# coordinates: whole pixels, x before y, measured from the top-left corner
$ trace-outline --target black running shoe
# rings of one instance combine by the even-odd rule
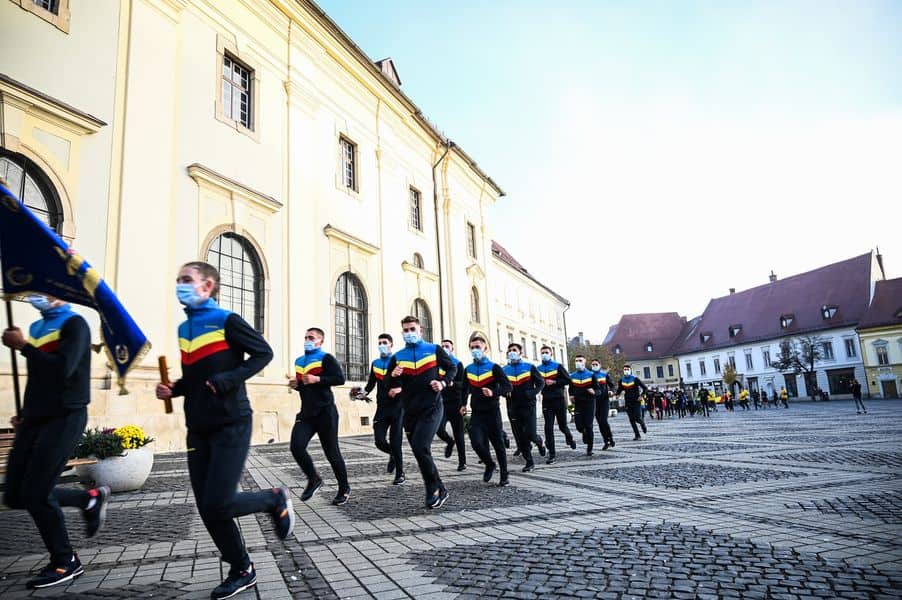
[[[531,472],[535,470],[535,466],[533,462],[529,462],[531,463],[528,463],[522,468],[522,472],[526,473],[527,472]]]
[[[406,482],[406,478],[404,473],[403,472],[399,472],[393,481],[392,484],[396,486],[404,485]]]
[[[315,479],[309,480],[301,496],[302,501],[306,502],[313,498],[316,494],[323,484],[323,480],[317,476]]]
[[[641,440],[641,436],[637,434],[634,438],[634,441],[637,441]]]
[[[615,443],[614,439],[613,438],[609,441],[611,449],[612,448],[614,448],[616,444]]]
[[[278,538],[283,540],[287,538],[293,530],[295,523],[295,515],[288,489],[281,487],[271,490],[278,496],[276,505],[273,509],[271,513],[276,533]]]
[[[522,453],[520,449],[516,449],[513,455],[514,457],[518,457],[521,456]]]
[[[487,465],[484,472],[483,479],[484,482],[489,482],[492,478],[494,472],[496,468],[496,464],[493,462]]]
[[[387,464],[387,465],[386,469],[389,474],[393,473],[395,469],[395,463],[394,458],[390,458]]]
[[[445,458],[449,458],[452,456],[455,444],[453,443],[455,442],[448,442],[445,449],[444,454]]]
[[[461,472],[467,470],[467,466],[466,463],[459,463],[457,467],[457,471]]]
[[[603,446],[602,449],[602,451],[608,450],[610,447],[610,443],[606,441]]]
[[[332,501],[331,504],[335,506],[340,506],[345,504],[348,502],[350,494],[350,488],[343,489],[345,490],[340,490]]]
[[[541,457],[547,456],[546,455],[547,449],[545,444],[544,443],[540,445],[539,444],[538,451]]]
[[[450,495],[443,485],[427,499],[426,506],[430,509],[437,509],[444,505]]]
[[[509,485],[509,481],[508,474],[505,473],[501,474],[500,479],[498,486],[500,487],[504,487]]]
[[[105,521],[107,505],[112,492],[108,486],[101,486],[88,491],[90,498],[87,507],[82,510],[86,525],[86,537],[93,537],[103,526]]]
[[[73,554],[69,562],[63,565],[56,566],[51,563],[41,570],[37,576],[31,579],[26,583],[26,587],[30,589],[36,589],[49,587],[69,582],[84,573],[84,570],[77,554]]]
[[[509,449],[510,447],[510,441],[509,437],[505,434],[503,438],[503,443],[506,449]]]
[[[232,597],[243,591],[248,589],[256,584],[256,572],[252,562],[247,571],[242,571],[235,575],[229,574],[227,578],[218,586],[212,592],[210,597],[214,600],[224,600]]]
[[[645,434],[647,434],[647,428],[644,422],[642,423],[641,424],[642,432]]]
[[[572,438],[570,438],[567,442],[568,445],[574,450],[576,449],[577,445],[574,439]]]
[[[552,455],[546,460],[546,464],[550,465],[556,463],[556,457],[553,455]]]

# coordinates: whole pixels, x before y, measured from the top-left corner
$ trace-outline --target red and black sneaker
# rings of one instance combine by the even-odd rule
[[[83,510],[83,514],[86,525],[86,537],[93,537],[103,526],[105,522],[107,505],[112,492],[108,486],[101,486],[87,491],[90,497],[88,504]]]
[[[46,566],[38,575],[27,582],[26,587],[30,589],[36,589],[49,587],[72,581],[76,577],[84,573],[84,570],[76,553],[72,557],[65,565],[53,565],[52,563]]]

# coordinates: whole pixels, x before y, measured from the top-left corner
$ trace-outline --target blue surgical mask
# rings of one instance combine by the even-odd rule
[[[623,374],[626,378],[627,377],[631,375],[631,369],[625,369],[623,370]]]
[[[305,340],[304,343],[304,347],[305,353],[307,353],[312,352],[316,350],[316,343],[313,341],[309,340]]]
[[[546,363],[551,361],[551,355],[546,353],[543,353],[541,356],[542,362]]]
[[[390,347],[386,344],[381,344],[378,346],[379,352],[381,357],[385,357],[389,356],[390,352]]]
[[[176,288],[176,294],[179,302],[183,305],[189,307],[196,307],[203,303],[204,299],[197,292],[195,285],[191,283],[177,283]]]
[[[596,372],[600,372],[601,370],[601,369],[600,365],[593,365],[592,367],[592,371]]]
[[[51,309],[52,307],[52,303],[46,296],[40,295],[33,295],[28,297],[28,302],[36,309],[43,313]]]
[[[508,360],[511,362],[519,362],[520,358],[519,353],[515,352],[509,352],[508,355]]]
[[[403,332],[403,336],[405,343],[410,344],[414,344],[418,343],[421,339],[421,337],[418,333],[414,332]]]
[[[580,361],[576,361],[575,364],[576,369],[580,371],[585,369],[585,363]]]
[[[474,360],[478,361],[480,360],[484,357],[484,353],[482,349],[478,348],[475,348],[471,349],[471,354]]]
[[[443,348],[448,355],[450,356],[454,356],[454,352],[453,349],[444,347]]]

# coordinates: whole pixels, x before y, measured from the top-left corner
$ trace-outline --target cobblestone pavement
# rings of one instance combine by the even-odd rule
[[[574,452],[558,437],[558,463],[549,466],[537,456],[535,472],[522,474],[523,459],[510,456],[511,486],[482,483],[482,467],[470,450],[468,471],[456,472],[456,457],[443,459],[444,444],[437,442],[433,452],[451,496],[444,508],[432,511],[423,508],[423,490],[413,457],[405,446],[408,485],[392,486],[385,455],[373,448],[369,435],[341,439],[353,490],[350,502],[341,508],[329,505],[337,485],[317,443],[310,451],[327,484],[310,503],[299,502],[304,480],[285,443],[253,448],[241,486],[253,490],[285,483],[294,495],[297,524],[294,535],[284,542],[276,540],[267,514],[239,519],[258,573],[258,586],[237,598],[523,598],[902,598],[902,402],[870,402],[868,415],[857,415],[851,402],[833,401],[826,403],[795,402],[790,409],[719,412],[708,418],[649,420],[649,434],[635,443],[624,414],[612,419],[616,448],[587,457],[581,444]],[[66,588],[29,592],[23,583],[48,560],[36,530],[26,513],[0,510],[0,598],[31,597],[100,598],[206,598],[226,573],[196,511],[182,454],[158,454],[151,477],[140,492],[113,495],[106,528],[95,538],[85,540],[79,511],[65,510],[72,538],[86,572]]]

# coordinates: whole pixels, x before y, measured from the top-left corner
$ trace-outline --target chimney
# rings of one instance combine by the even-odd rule
[[[886,279],[884,266],[883,261],[883,257],[880,251],[878,246],[876,252],[876,258],[881,274],[881,279],[885,280]]]
[[[735,288],[731,288],[733,287],[729,288],[729,294],[731,295],[735,294]]]
[[[769,281],[772,283],[776,281],[777,279],[777,277],[773,271],[774,270],[772,270],[769,276]]]

